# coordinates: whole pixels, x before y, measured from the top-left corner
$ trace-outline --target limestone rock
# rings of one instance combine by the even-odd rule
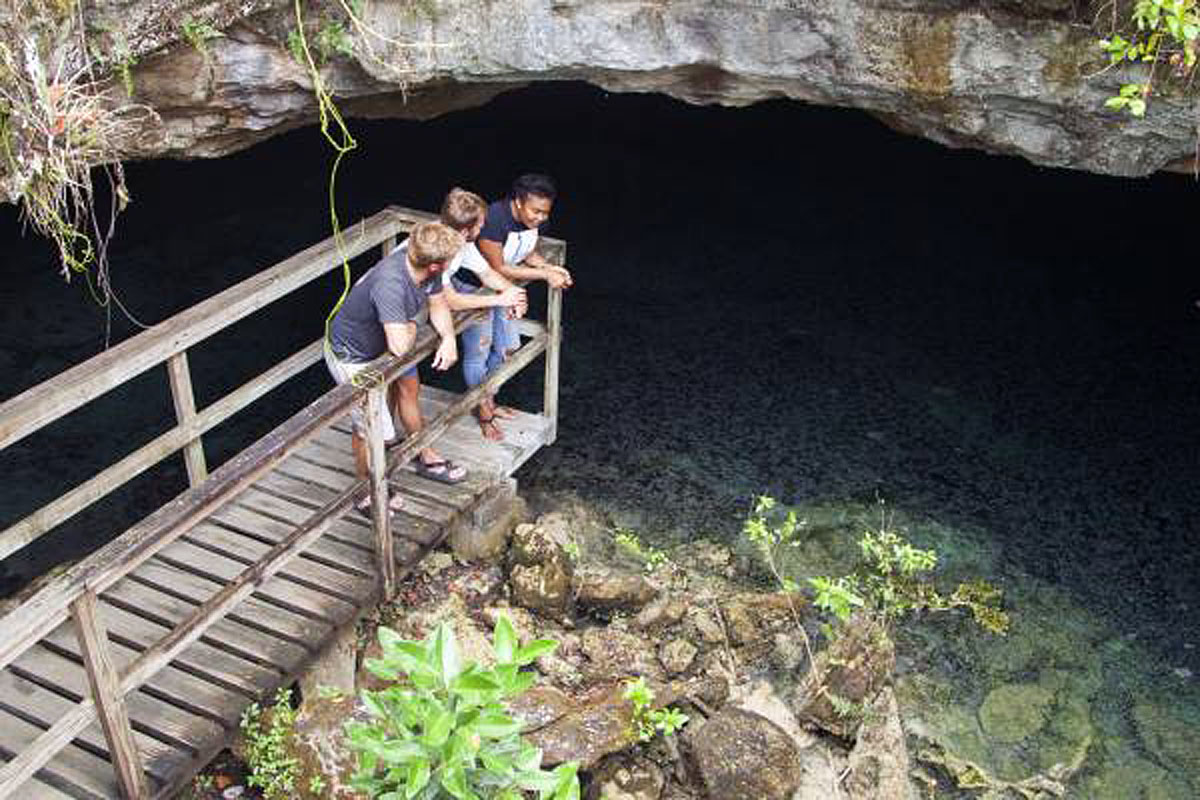
[[[687,671],[692,665],[698,652],[695,646],[685,640],[677,639],[665,643],[659,650],[659,660],[666,672],[671,675],[677,675]]]
[[[564,549],[540,526],[524,524],[518,526],[513,535],[509,553],[510,572],[509,577],[514,603],[549,617],[560,618],[569,615],[573,601],[572,587],[573,567]]]
[[[581,770],[588,770],[604,756],[621,751],[636,741],[632,718],[632,705],[624,697],[624,683],[616,683],[594,689],[577,700],[572,709],[549,724],[527,734],[528,740],[543,751],[543,763],[548,767],[570,760],[578,760]]]
[[[709,800],[726,800],[730,798],[755,798],[759,800],[789,800],[800,785],[802,776],[798,748],[784,731],[764,717],[736,708],[728,707],[701,724],[691,723],[683,729],[681,740],[688,763]]]
[[[1054,695],[1049,689],[1036,684],[1005,684],[994,689],[987,695],[979,711],[980,723],[986,735],[1000,742],[1013,743],[1026,739],[1041,730],[1046,723]]]
[[[576,602],[579,607],[605,612],[618,611],[638,611],[658,595],[658,589],[641,574],[604,570],[606,571],[593,571],[576,576],[575,588]]]
[[[1156,98],[1145,120],[1121,120],[1102,105],[1132,73],[1106,69],[1094,34],[1067,0],[948,2],[941,0],[800,2],[632,3],[621,0],[511,0],[495,10],[479,0],[440,0],[435,4],[380,0],[363,9],[363,22],[374,34],[352,33],[353,56],[333,58],[321,71],[346,116],[424,118],[483,103],[500,92],[532,80],[584,80],[611,91],[660,92],[693,103],[740,106],[775,97],[864,109],[900,130],[950,145],[1018,155],[1036,163],[1122,175],[1144,175],[1191,156],[1195,146],[1195,102],[1184,95]],[[292,4],[278,0],[219,3],[214,23],[226,35],[208,42],[204,54],[179,41],[178,26],[166,22],[192,10],[188,4],[100,0],[96,14],[111,39],[133,44],[135,100],[150,105],[161,117],[161,131],[144,138],[136,157],[222,155],[315,120],[317,111],[308,76],[286,50],[287,33],[294,25]]]
[[[737,646],[758,642],[768,638],[776,632],[795,627],[796,619],[792,612],[793,605],[798,611],[806,603],[801,595],[780,593],[760,594],[743,593],[730,598],[723,604],[722,609],[731,643]]]
[[[586,800],[659,800],[666,782],[662,769],[648,758],[618,754],[604,760],[593,772],[591,782],[585,796]]]
[[[860,728],[848,761],[851,772],[844,784],[850,800],[875,800],[882,797],[891,800],[913,800],[915,794],[908,777],[911,766],[895,695],[890,688],[885,688],[872,704],[864,722]]]
[[[845,739],[852,738],[862,718],[864,709],[888,682],[895,664],[894,646],[882,623],[868,615],[855,615],[844,627],[837,639],[815,656],[814,663],[800,686],[797,710],[797,715],[804,724],[813,725]]]
[[[688,623],[698,639],[706,644],[715,645],[723,643],[726,637],[721,624],[715,616],[706,609],[700,608],[692,608],[687,615]]]
[[[367,716],[365,711],[357,708],[354,697],[350,695],[335,696],[317,696],[306,698],[295,721],[290,750],[298,761],[295,797],[301,800],[319,800],[324,797],[333,800],[344,800],[363,796],[350,788],[350,781],[356,769],[356,755],[347,745],[343,724],[355,714],[365,720]],[[320,776],[323,787],[320,792],[310,791],[310,779]]]
[[[639,612],[634,620],[634,626],[645,631],[655,631],[676,625],[682,620],[687,611],[688,606],[681,598],[670,596],[661,596],[648,604]]]
[[[588,660],[589,672],[593,675],[610,677],[641,676],[658,679],[664,676],[652,647],[639,637],[614,628],[588,628],[581,637],[581,651]]]

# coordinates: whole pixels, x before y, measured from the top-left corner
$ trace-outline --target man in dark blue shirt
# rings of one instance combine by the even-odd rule
[[[572,285],[572,275],[563,267],[552,264],[535,251],[540,228],[549,218],[557,193],[554,183],[547,175],[525,174],[514,180],[510,196],[494,202],[488,208],[486,221],[474,244],[466,249],[464,264],[469,269],[473,259],[481,262],[509,281],[545,280],[552,288],[566,288]],[[478,385],[520,346],[516,323],[503,308],[494,308],[489,320],[463,330],[463,365],[465,382],[472,387]],[[475,410],[483,436],[491,440],[503,440],[503,434],[495,422],[496,418],[506,419],[515,416],[512,410],[495,404],[494,398],[489,397]]]

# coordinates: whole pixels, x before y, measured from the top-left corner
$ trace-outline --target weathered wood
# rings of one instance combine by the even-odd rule
[[[125,700],[109,650],[106,631],[98,612],[96,595],[90,591],[84,591],[72,604],[72,614],[76,623],[76,632],[91,690],[91,696],[102,726],[123,797],[140,799],[149,797],[149,789],[127,712]]]
[[[273,544],[279,541],[298,525],[307,520],[312,514],[295,521],[277,519],[260,508],[261,499],[241,496],[237,503],[226,507],[211,518],[223,527],[251,536],[262,543]],[[302,554],[300,558],[358,577],[374,579],[375,573],[370,551],[324,536]]]
[[[227,616],[232,621],[245,626],[263,635],[280,638],[311,652],[316,652],[318,645],[334,628],[330,622],[272,603],[271,590],[280,584],[277,577]],[[222,584],[159,560],[154,560],[143,565],[128,577],[128,581],[197,606],[217,591]]]
[[[338,490],[361,482],[350,472],[319,463],[299,455],[280,467],[278,471],[283,474],[302,479],[319,481],[332,488]],[[419,498],[405,498],[404,511],[440,526],[446,524],[453,516],[453,511],[440,504],[429,502]]]
[[[60,753],[38,746],[51,740],[50,733],[20,718],[0,712],[0,750],[21,754],[0,768],[0,798],[25,798],[37,795],[38,785],[51,785],[73,797],[84,797],[90,800],[109,800],[119,796],[119,787],[109,764],[101,758],[76,747],[68,747]],[[28,775],[38,774],[32,781],[20,778],[14,783],[7,779],[8,775],[26,772],[24,762],[37,762]]]
[[[71,709],[76,703],[17,674],[6,670],[0,673],[0,707],[43,729],[49,727],[57,718]],[[161,782],[169,781],[181,770],[186,769],[192,759],[191,751],[164,742],[137,731],[136,726],[134,735],[148,773]],[[93,723],[76,740],[102,757],[109,757],[107,743],[101,726]],[[134,713],[130,708],[131,722]]]
[[[186,428],[193,422],[196,412],[193,389],[186,350],[170,356],[166,362],[176,419],[181,428]],[[200,484],[207,475],[207,470],[201,436],[197,436],[188,440],[183,449],[185,464],[189,479],[189,484],[194,487]]]
[[[192,749],[197,741],[223,737],[224,727],[207,716],[181,707],[143,690],[126,695],[127,709],[134,729],[158,740],[179,748]],[[72,700],[72,705],[90,697],[90,689],[84,668],[75,660],[47,647],[37,646],[26,651],[10,668],[13,674]],[[142,754],[148,758],[154,754],[153,749],[145,749]]]
[[[380,384],[370,388],[367,394],[366,421],[366,442],[368,458],[370,497],[379,585],[382,598],[389,599],[393,597],[396,584],[388,484],[385,469],[385,457],[384,432],[379,421],[384,413],[391,413],[387,410],[386,385]]]
[[[322,504],[311,507],[302,505],[292,500],[282,498],[261,488],[261,481],[239,495],[233,508],[243,508],[259,517],[267,518],[275,525],[285,525],[293,527],[306,521]],[[310,553],[327,557],[335,557],[334,551],[324,554],[317,549],[329,544],[340,551],[350,548],[341,559],[347,568],[358,572],[363,559],[368,564],[375,548],[369,537],[364,538],[362,529],[346,520],[339,520],[313,547]],[[374,576],[374,566],[367,569],[367,574]]]
[[[563,290],[558,288],[549,288],[547,302],[547,343],[545,355],[543,414],[547,421],[544,442],[547,446],[555,441],[557,434],[559,373],[562,329],[562,310]]]
[[[106,469],[0,533],[0,559],[23,547],[54,527],[177,451],[193,438],[197,438],[271,390],[321,359],[321,341],[317,340],[195,415],[188,425],[176,427],[157,437]]]
[[[339,266],[342,260],[331,237],[166,320],[0,405],[0,450],[6,447],[115,387]],[[345,231],[346,256],[352,258],[406,227],[404,218],[391,210],[384,210]]]

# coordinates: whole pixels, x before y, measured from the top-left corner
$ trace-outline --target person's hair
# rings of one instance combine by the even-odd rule
[[[422,269],[436,263],[450,261],[465,244],[465,239],[461,234],[441,222],[425,222],[414,227],[409,238],[409,256],[414,267]]]
[[[545,174],[530,173],[522,175],[515,179],[512,185],[512,197],[522,200],[531,194],[552,200],[556,199],[557,191],[554,180]]]
[[[459,187],[453,187],[445,198],[440,214],[440,221],[455,230],[460,231],[471,229],[486,212],[486,203],[479,195]]]

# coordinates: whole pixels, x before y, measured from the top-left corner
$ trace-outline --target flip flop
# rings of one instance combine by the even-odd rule
[[[459,484],[467,478],[467,470],[448,459],[442,459],[438,461],[427,463],[418,456],[412,460],[416,471],[421,476],[430,480],[450,485]],[[455,477],[456,470],[459,474]]]

